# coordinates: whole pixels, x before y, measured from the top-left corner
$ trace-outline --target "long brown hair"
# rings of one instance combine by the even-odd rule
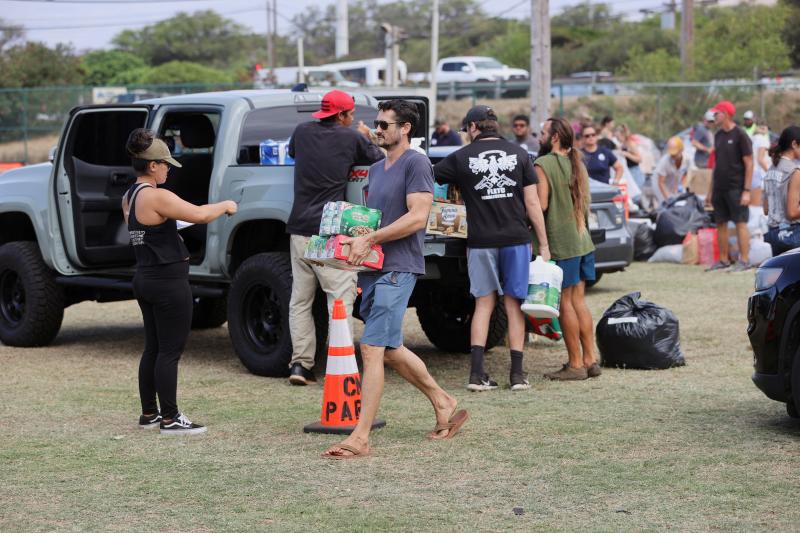
[[[574,141],[574,134],[571,126],[564,118],[552,117],[547,119],[550,124],[550,133],[551,137],[557,134],[561,148],[567,150],[571,164],[571,176],[569,182],[570,191],[573,204],[573,213],[579,230],[585,229],[586,223],[587,200],[589,183],[587,170],[583,162],[582,153],[573,147]]]

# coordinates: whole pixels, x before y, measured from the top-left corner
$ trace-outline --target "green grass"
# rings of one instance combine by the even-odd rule
[[[429,404],[416,390],[390,371],[380,414],[389,425],[372,436],[373,457],[358,461],[332,462],[318,456],[337,437],[302,434],[302,426],[320,417],[321,387],[292,388],[283,380],[249,376],[233,354],[225,328],[192,334],[181,367],[179,402],[188,415],[210,426],[209,434],[192,438],[166,438],[134,428],[138,410],[136,371],[142,343],[141,319],[135,302],[108,304],[83,303],[67,310],[63,330],[52,346],[40,349],[0,348],[0,531],[87,530],[250,531],[341,531],[574,530],[792,530],[800,521],[797,503],[800,425],[786,416],[782,405],[766,399],[750,381],[752,356],[745,332],[746,301],[752,286],[752,274],[706,274],[698,267],[635,264],[628,272],[606,276],[588,298],[596,321],[612,301],[632,290],[677,312],[688,366],[665,371],[606,370],[600,379],[574,383],[548,383],[537,377],[565,360],[564,344],[542,341],[526,347],[526,368],[534,379],[532,392],[469,394],[464,388],[469,359],[432,350],[422,334],[413,312],[407,317],[406,344],[423,356],[433,374],[473,415],[461,434],[451,441],[429,442],[423,436],[434,424]],[[488,356],[488,371],[505,383],[508,369],[507,350],[496,347]]]

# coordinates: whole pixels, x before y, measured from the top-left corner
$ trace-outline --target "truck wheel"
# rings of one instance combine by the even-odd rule
[[[7,345],[24,347],[43,346],[50,344],[59,332],[62,323],[64,310],[64,295],[62,289],[57,285],[52,270],[44,263],[36,242],[9,242],[0,247],[0,341]]]
[[[474,306],[474,299],[465,289],[431,290],[429,300],[417,306],[417,314],[422,328],[429,340],[442,351],[460,353],[468,353],[470,349],[470,329]],[[486,346],[487,350],[502,342],[507,330],[507,317],[501,298],[497,303],[490,322]]]
[[[194,302],[191,329],[205,329],[216,328],[224,324],[227,320],[227,299],[223,297],[221,298],[194,298]]]
[[[229,332],[235,351],[246,368],[258,376],[280,377],[288,375],[292,349],[288,317],[292,278],[289,254],[277,252],[256,254],[244,261],[235,274],[231,283],[228,298],[228,314]]]

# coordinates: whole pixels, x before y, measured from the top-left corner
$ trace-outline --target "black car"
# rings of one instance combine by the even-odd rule
[[[747,332],[754,352],[754,367],[753,382],[768,398],[786,403],[788,415],[800,419],[800,249],[796,249],[768,260],[757,270],[754,294],[749,299],[747,312],[748,322]]]

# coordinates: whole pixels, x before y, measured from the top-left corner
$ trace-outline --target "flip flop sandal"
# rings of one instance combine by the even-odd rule
[[[447,423],[441,424],[437,424],[432,432],[427,436],[431,440],[444,440],[453,438],[470,416],[466,410],[460,410],[452,415],[449,419]],[[446,436],[437,436],[439,431],[449,430]]]
[[[369,452],[353,446],[345,444],[340,444],[335,447],[338,448],[339,452],[333,451],[328,451],[322,454],[322,457],[334,460],[343,460],[361,458],[368,456]],[[353,455],[345,455],[340,453],[342,450],[350,452]]]

